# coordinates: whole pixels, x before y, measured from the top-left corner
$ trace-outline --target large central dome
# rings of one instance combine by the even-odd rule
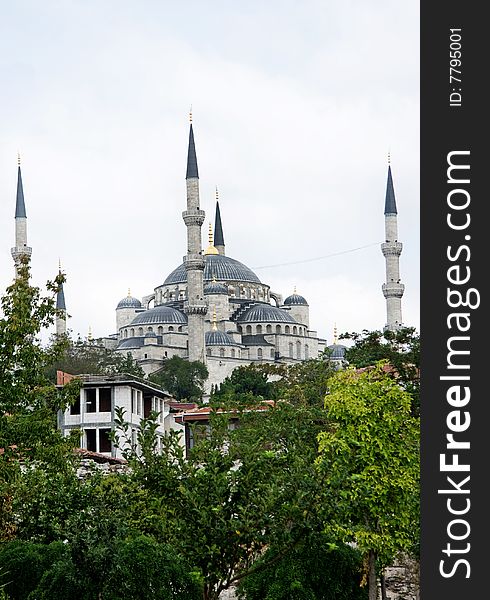
[[[205,257],[204,281],[206,282],[214,280],[223,281],[242,282],[261,283],[260,280],[254,272],[240,262],[234,259],[224,255],[206,254]],[[187,274],[183,263],[173,271],[166,279],[163,285],[169,285],[185,283],[187,280]]]

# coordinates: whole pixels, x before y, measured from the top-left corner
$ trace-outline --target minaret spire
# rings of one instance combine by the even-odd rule
[[[220,255],[225,255],[225,245],[219,204],[218,188],[216,186],[216,208],[215,217],[214,240],[214,245],[218,251]]]
[[[385,329],[394,331],[402,327],[402,320],[401,301],[404,291],[404,285],[400,283],[399,259],[404,245],[398,241],[397,216],[397,210],[392,176],[391,167],[391,158],[388,154],[388,172],[384,214],[385,216],[385,241],[381,246],[382,252],[386,262],[386,282],[382,287],[383,293],[386,300],[387,310],[387,320]]]
[[[29,261],[32,253],[32,248],[28,247],[27,242],[27,219],[25,205],[22,177],[20,162],[20,156],[18,153],[18,168],[17,189],[16,198],[15,221],[15,247],[10,250],[14,261],[16,276],[17,276],[19,268],[22,262],[23,258]]]
[[[64,283],[60,282],[57,294],[56,301],[56,307],[57,311],[55,323],[56,327],[56,334],[59,338],[59,336],[66,335],[67,331],[66,324],[66,308],[64,292],[63,288],[63,284]],[[63,275],[62,274],[61,267],[61,260],[59,266],[59,276]]]
[[[188,290],[188,300],[184,305],[184,310],[188,318],[188,360],[205,362],[205,349],[204,318],[207,312],[207,305],[204,299],[203,276],[205,261],[202,251],[201,228],[205,218],[205,212],[200,209],[199,190],[199,179],[192,123],[190,125],[186,176],[187,198],[187,210],[183,212],[183,219],[187,228],[187,254],[184,258],[184,263],[187,274]],[[192,113],[190,113],[191,122]]]

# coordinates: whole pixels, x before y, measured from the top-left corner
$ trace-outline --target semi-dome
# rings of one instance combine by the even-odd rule
[[[151,324],[166,324],[170,323],[187,324],[187,319],[186,315],[174,308],[162,305],[164,306],[158,306],[147,310],[137,315],[130,325]]]
[[[128,294],[129,295],[118,302],[116,309],[123,309],[127,308],[138,309],[142,307],[140,300]]]
[[[229,334],[218,330],[212,330],[205,333],[205,342],[206,346],[229,346],[231,345],[236,346],[238,345]]]
[[[278,308],[266,303],[258,303],[253,305],[237,318],[239,322],[258,322],[262,323],[267,322],[280,322],[297,324],[297,321],[290,315],[288,311]]]
[[[204,256],[205,261],[204,278],[204,282],[212,282],[213,278],[219,281],[248,282],[261,284],[260,280],[252,270],[240,262],[234,259],[224,255],[208,254]],[[183,263],[173,271],[166,279],[163,285],[170,285],[179,284],[187,282],[187,274]]]
[[[293,293],[284,300],[284,305],[288,306],[297,305],[303,305],[308,306],[306,299],[302,296],[296,293]]]
[[[223,294],[228,295],[228,291],[226,286],[224,284],[214,281],[212,281],[212,282],[205,285],[204,288],[204,293],[205,295],[214,294]]]

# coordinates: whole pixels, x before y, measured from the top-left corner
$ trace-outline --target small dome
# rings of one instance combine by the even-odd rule
[[[116,310],[119,309],[123,309],[128,308],[137,309],[142,308],[142,305],[140,301],[136,298],[128,294],[129,295],[119,301],[118,306],[117,304]]]
[[[138,314],[131,323],[131,325],[149,324],[165,324],[170,323],[187,324],[187,319],[186,315],[176,309],[163,305],[162,306],[158,306]]]
[[[290,315],[288,311],[278,308],[266,303],[256,303],[239,316],[238,321],[241,322],[257,322],[261,323],[274,322],[281,322],[297,324],[297,321]]]
[[[212,282],[204,286],[204,293],[205,295],[212,294],[223,294],[228,295],[228,291],[226,286],[225,285],[215,281]]]
[[[238,345],[229,334],[223,332],[218,330],[212,330],[205,333],[205,342],[206,346],[228,346],[232,345],[234,346]]]
[[[343,345],[335,343],[333,344],[328,346],[329,354],[330,359],[335,360],[344,360],[347,347]]]
[[[146,338],[156,338],[158,337],[156,333],[152,331],[149,331],[144,334],[145,339]]]
[[[306,299],[302,296],[296,293],[293,293],[293,294],[287,297],[284,301],[284,305],[288,306],[297,305],[301,305],[308,306]]]

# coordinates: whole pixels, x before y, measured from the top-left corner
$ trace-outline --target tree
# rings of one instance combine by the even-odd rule
[[[359,551],[346,545],[334,546],[323,533],[312,533],[278,562],[270,565],[263,570],[255,572],[243,580],[239,587],[239,597],[245,600],[363,600],[367,598],[366,588],[360,587],[362,567],[362,560]],[[265,552],[264,556],[258,559],[257,564],[266,563],[277,553],[273,547]]]
[[[212,396],[218,401],[223,400],[238,402],[248,402],[254,399],[272,400],[278,398],[278,393],[277,386],[275,381],[270,381],[270,375],[278,375],[284,373],[284,369],[269,364],[259,365],[250,364],[252,365],[243,366],[236,368],[221,384],[214,392]]]
[[[146,376],[140,365],[136,362],[131,353],[126,354],[105,348],[93,342],[85,342],[80,339],[73,342],[67,338],[63,354],[48,369],[47,374],[52,381],[56,381],[56,371],[60,370],[74,375],[81,374],[110,375],[121,373],[125,373],[142,379]],[[58,342],[55,337],[54,343]]]
[[[319,461],[320,468],[329,474],[325,479],[326,499],[327,533],[343,542],[353,542],[366,557],[370,600],[376,600],[376,559],[382,568],[390,563],[396,553],[403,551],[412,551],[418,541],[419,505],[419,422],[410,413],[410,396],[389,376],[383,371],[383,364],[379,365],[360,374],[352,369],[339,373],[330,380],[329,392],[326,398],[327,415],[331,422],[329,429],[319,435],[321,457]]]
[[[141,454],[129,451],[128,457],[135,477],[151,496],[159,501],[164,530],[162,541],[169,543],[203,574],[203,600],[217,600],[220,593],[234,583],[278,560],[299,543],[309,531],[319,527],[319,509],[324,488],[316,469],[317,437],[322,425],[317,408],[280,403],[271,407],[247,405],[240,409],[234,404],[215,406],[205,435],[195,435],[196,441],[187,458],[175,432],[162,439],[163,449],[161,454],[154,454],[154,423],[151,418],[144,421],[140,435]],[[265,564],[254,564],[268,545],[276,550]],[[239,428],[229,427],[237,418],[240,424]],[[124,440],[117,440],[117,445],[124,446]]]
[[[419,416],[420,408],[420,336],[416,333],[415,328],[407,327],[394,331],[387,330],[383,332],[363,330],[362,334],[356,333],[345,333],[339,336],[343,339],[350,339],[354,341],[354,345],[346,350],[346,358],[350,364],[358,368],[372,366],[381,360],[385,360],[395,369],[397,379],[412,398],[412,411],[415,416]]]
[[[175,355],[172,358],[165,360],[163,367],[156,372],[151,374],[149,378],[152,382],[157,383],[177,400],[198,400],[202,397],[204,389],[204,384],[209,374],[205,365],[199,361],[189,361]]]

